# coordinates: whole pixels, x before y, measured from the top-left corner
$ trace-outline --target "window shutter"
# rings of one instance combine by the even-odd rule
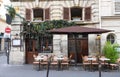
[[[25,14],[26,16],[26,20],[29,21],[31,20],[31,9],[26,9],[26,14]]]
[[[69,8],[64,7],[63,16],[64,21],[65,20],[69,20],[70,19],[69,16],[70,12],[69,14]]]
[[[91,7],[86,7],[85,10],[85,20],[90,21],[91,19]]]
[[[50,9],[48,8],[46,9],[45,10],[45,20],[50,20]]]

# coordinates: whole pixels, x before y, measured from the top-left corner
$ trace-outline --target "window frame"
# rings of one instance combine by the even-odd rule
[[[120,1],[118,0],[114,0],[113,4],[114,2],[114,14],[118,15],[119,14],[120,16]],[[117,3],[117,4],[116,5],[116,3]]]
[[[64,10],[63,11],[64,14],[63,14],[63,18],[64,20],[70,20],[70,21],[91,21],[92,20],[92,16],[91,16],[91,6],[88,7],[64,7]],[[75,8],[81,9],[81,15],[78,15],[79,17],[76,18],[75,20],[72,20],[72,14],[71,14],[72,12],[70,11]],[[66,14],[65,11],[68,11],[69,13]],[[67,18],[66,18],[67,15]],[[89,13],[88,13],[89,12]],[[77,15],[77,14],[76,14]],[[80,18],[79,18],[80,17]]]
[[[111,42],[111,44],[115,43],[116,39],[116,37],[114,33],[111,33],[107,35],[106,40]]]
[[[83,14],[83,8],[81,7],[71,7],[70,10],[70,20],[75,21],[82,21],[84,19],[83,16],[84,12]],[[77,10],[79,9],[81,13],[81,15],[76,15],[76,17],[73,16],[72,12],[72,10],[74,10],[73,13],[75,11],[79,11]],[[76,14],[76,13],[75,12],[75,14]],[[73,20],[73,18],[74,18],[74,19]]]
[[[33,8],[32,11],[32,15],[33,21],[44,21],[44,9],[42,8]],[[42,10],[42,15],[39,17],[34,17],[34,11],[35,9],[40,10],[38,9]]]

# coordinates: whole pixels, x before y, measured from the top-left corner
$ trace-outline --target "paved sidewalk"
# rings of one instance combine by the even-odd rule
[[[46,77],[47,70],[35,71],[37,70],[33,69],[33,66],[31,65],[26,64],[24,65],[10,65],[6,64],[6,56],[2,55],[0,55],[0,77]],[[71,70],[65,70],[61,71],[51,70],[49,72],[49,77],[99,77],[99,73],[98,71],[92,72],[81,70],[69,69]],[[113,71],[109,72],[102,72],[102,77],[120,77],[120,72],[116,71]]]

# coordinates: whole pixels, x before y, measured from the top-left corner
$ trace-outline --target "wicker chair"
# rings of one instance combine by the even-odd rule
[[[53,55],[51,59],[51,65],[54,69],[54,67],[58,67],[58,63],[57,56]]]
[[[34,58],[37,58],[37,55],[34,54],[33,57],[34,61],[33,62],[33,68],[35,68],[39,65],[39,61],[38,61]]]
[[[61,69],[62,67],[62,70],[65,65],[68,69],[69,65],[69,60],[67,56],[62,57],[64,58],[61,62]]]
[[[83,67],[86,71],[87,66],[91,65],[90,64],[90,63],[87,58],[89,57],[87,56],[82,56],[82,59]]]
[[[41,67],[42,67],[45,68],[43,67],[47,68],[48,62],[48,57],[49,56],[45,55],[44,54],[43,59],[40,63]]]

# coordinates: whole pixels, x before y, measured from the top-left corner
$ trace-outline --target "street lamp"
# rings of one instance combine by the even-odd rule
[[[101,36],[99,35],[97,35],[96,40],[98,47],[99,52],[98,56],[99,68],[99,77],[101,77],[101,63],[100,59],[101,55]]]

